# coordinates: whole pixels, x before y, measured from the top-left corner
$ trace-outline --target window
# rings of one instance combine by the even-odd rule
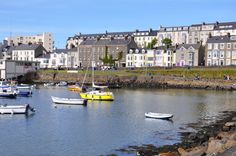
[[[214,45],[214,49],[218,49],[218,44],[216,42]]]
[[[220,51],[220,58],[224,58],[224,51]]]
[[[210,51],[208,51],[208,58],[211,58],[212,56],[212,52]]]
[[[224,43],[220,43],[220,49],[224,49]]]
[[[231,44],[229,42],[227,45],[227,49],[230,49],[231,48]]]
[[[229,58],[231,57],[231,51],[227,51],[226,53],[226,57]]]
[[[181,59],[184,59],[184,54],[181,54]]]
[[[193,59],[193,54],[191,53],[189,53],[189,59]]]

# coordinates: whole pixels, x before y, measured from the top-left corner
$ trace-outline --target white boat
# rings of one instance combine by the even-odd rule
[[[35,109],[30,106],[29,104],[24,104],[26,105],[0,105],[0,113],[3,114],[27,114],[29,110],[33,112],[35,112]]]
[[[17,94],[17,90],[13,87],[9,86],[0,86],[0,97],[11,98],[16,98]]]
[[[62,98],[51,96],[53,102],[57,104],[61,104],[74,105],[87,105],[87,100],[83,99],[79,99],[67,98]]]
[[[50,86],[54,86],[54,83],[52,82],[47,82],[49,83],[44,83],[44,85],[45,87]]]
[[[148,118],[162,119],[169,119],[173,117],[173,114],[169,114],[157,113],[147,112],[149,113],[145,113],[145,116]]]
[[[67,82],[64,81],[60,81],[60,82],[55,85],[57,86],[67,86]]]
[[[20,84],[16,85],[16,88],[19,89],[33,89],[34,87],[34,85],[23,84]]]

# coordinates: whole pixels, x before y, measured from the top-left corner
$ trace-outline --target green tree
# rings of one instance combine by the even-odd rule
[[[147,48],[149,49],[153,49],[153,48],[156,44],[157,43],[157,39],[155,38],[149,43],[148,44]]]
[[[104,65],[108,65],[111,66],[115,65],[116,60],[117,61],[120,61],[123,57],[123,51],[118,52],[117,58],[115,59],[112,58],[114,57],[110,54],[108,58],[108,48],[106,45],[105,49],[105,53],[104,58],[99,57],[99,61],[100,59],[102,61]]]
[[[104,58],[99,57],[99,60],[101,60],[105,66],[106,65],[109,63],[108,52],[108,47],[106,45],[105,49],[105,53]]]
[[[162,40],[162,43],[167,47],[165,48],[169,48],[170,47],[172,43],[171,39],[167,38],[166,38]]]

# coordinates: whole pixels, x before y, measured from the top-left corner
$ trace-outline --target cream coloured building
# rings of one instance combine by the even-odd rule
[[[40,34],[28,36],[11,36],[6,38],[6,41],[7,39],[9,45],[14,45],[16,46],[20,44],[30,44],[28,43],[35,44],[42,44],[45,49],[49,52],[52,52],[54,47],[54,43],[53,36],[51,33],[42,33],[44,34]]]
[[[126,59],[126,67],[145,67],[146,65],[147,56],[147,52],[146,49],[131,49],[127,52]]]
[[[236,36],[232,36],[228,35],[226,36],[214,36],[208,39],[207,41],[205,57],[205,65],[208,66],[223,66],[236,65]]]

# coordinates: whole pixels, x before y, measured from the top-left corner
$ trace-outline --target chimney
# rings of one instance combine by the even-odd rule
[[[216,25],[219,25],[219,23],[220,22],[216,21]]]
[[[229,32],[227,33],[227,37],[229,37],[230,39],[231,36]]]
[[[99,41],[100,40],[100,36],[97,36],[96,39],[96,41]]]
[[[105,34],[108,34],[108,31],[106,29]]]
[[[203,26],[204,25],[207,23],[203,22]]]
[[[152,32],[152,28],[150,28],[149,31],[150,34]]]
[[[136,33],[140,31],[138,30],[137,28],[135,31]]]

